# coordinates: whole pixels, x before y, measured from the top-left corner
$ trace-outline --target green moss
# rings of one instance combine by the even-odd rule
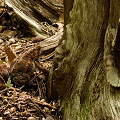
[[[85,106],[87,105],[85,105],[82,110],[82,119],[84,120],[88,120],[89,109]]]
[[[81,113],[80,115],[82,116],[80,116],[81,120],[90,120],[88,119],[89,109],[87,107],[89,103],[89,96],[90,92],[89,94],[89,88],[85,91],[84,96],[84,98],[82,103],[81,104],[81,109],[82,107]]]
[[[89,102],[89,96],[90,92],[89,94],[89,88],[88,88],[82,93],[81,98],[81,103],[80,101],[81,105],[82,106],[83,106],[87,103]]]

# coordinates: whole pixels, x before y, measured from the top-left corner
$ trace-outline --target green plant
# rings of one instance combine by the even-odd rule
[[[9,88],[13,86],[13,84],[11,84],[11,82],[10,75],[7,82],[7,85]]]

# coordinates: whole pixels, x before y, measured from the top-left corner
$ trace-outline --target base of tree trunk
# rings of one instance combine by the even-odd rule
[[[48,84],[48,97],[51,99],[57,98],[61,100],[61,105],[60,110],[63,110],[64,120],[120,120],[119,103],[119,96],[120,88],[108,81],[107,72],[109,66],[106,65],[105,58],[107,52],[112,51],[112,46],[111,42],[113,43],[116,36],[118,32],[117,31],[119,21],[118,20],[120,14],[117,10],[120,6],[119,1],[113,2],[115,1],[107,1],[109,0],[101,1],[79,1],[77,0],[73,2],[72,0],[71,1],[65,0],[64,3],[66,8],[65,19],[65,28],[63,40],[60,44],[55,51],[55,55],[52,70],[51,68]],[[114,27],[115,32],[112,31],[113,37],[112,39],[108,39],[109,34],[108,27],[110,26]],[[68,3],[72,5],[67,7],[67,6]],[[111,79],[114,82],[113,76]],[[116,9],[112,9],[116,6]],[[116,39],[115,42],[116,45]],[[111,55],[114,56],[114,54]],[[114,64],[109,64],[112,65]]]

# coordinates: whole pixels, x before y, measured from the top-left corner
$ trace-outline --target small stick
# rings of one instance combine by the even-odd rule
[[[32,98],[35,102],[41,105],[48,107],[52,109],[57,109],[57,108],[53,106],[48,103],[40,101],[34,98]]]
[[[44,61],[54,56],[54,50],[53,52],[47,55],[41,59],[40,58],[40,62]]]
[[[38,87],[40,99],[41,99],[41,96],[42,92],[41,94],[40,86],[37,80],[36,80]]]
[[[34,101],[34,99],[29,98],[29,100],[31,100],[39,111],[43,114],[44,117],[46,117],[46,115],[39,106],[40,105],[37,105]]]
[[[9,102],[0,112],[3,113],[9,106]]]
[[[45,73],[49,74],[49,70],[48,70],[41,65],[40,64],[39,62],[35,61],[36,66]]]
[[[4,92],[9,89],[7,88],[6,88],[2,90],[1,89],[0,93]]]

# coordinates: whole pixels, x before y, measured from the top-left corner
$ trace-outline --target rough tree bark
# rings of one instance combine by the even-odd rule
[[[103,0],[105,1],[97,0],[64,0],[64,4],[65,10],[64,12],[65,16],[65,27],[63,39],[60,41],[60,45],[56,48],[53,66],[51,69],[48,84],[48,97],[53,100],[57,96],[61,101],[61,105],[60,110],[62,110],[64,115],[63,119],[66,120],[120,120],[120,92],[119,75],[120,71],[119,67],[119,48],[120,44],[119,39],[119,30],[120,4],[119,0],[113,1],[115,0]]]

